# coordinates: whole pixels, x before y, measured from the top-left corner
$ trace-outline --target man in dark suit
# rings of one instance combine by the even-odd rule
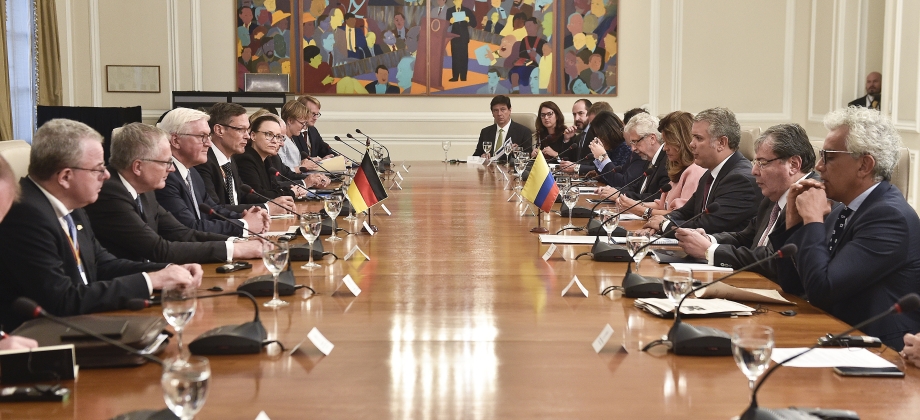
[[[865,87],[866,95],[848,103],[848,106],[863,107],[876,110],[880,110],[881,97],[880,93],[881,89],[881,74],[877,72],[872,72],[866,77]]]
[[[559,168],[564,172],[585,174],[593,169],[593,165],[587,164],[583,164],[591,153],[589,143],[593,140],[594,136],[590,131],[590,120],[595,114],[589,115],[589,109],[594,105],[590,100],[582,98],[575,101],[572,108],[573,120],[573,125],[566,128],[563,139],[567,143],[571,143],[566,151],[560,154],[559,159]]]
[[[631,147],[633,154],[624,166],[618,167],[607,157],[601,163],[599,173],[603,174],[600,179],[609,186],[599,188],[597,193],[602,196],[608,196],[616,192],[615,188],[622,187],[639,177],[648,169],[653,169],[641,182],[637,181],[622,189],[621,193],[626,197],[632,200],[654,201],[660,197],[660,188],[670,182],[667,165],[667,155],[663,150],[661,135],[658,131],[659,119],[647,113],[641,113],[632,117],[626,124],[624,131],[625,144]],[[618,199],[614,196],[610,199]]]
[[[511,120],[511,102],[509,97],[505,95],[497,95],[491,101],[490,106],[492,113],[494,124],[486,127],[481,130],[474,156],[480,156],[484,158],[491,158],[503,160],[507,159],[501,145],[508,141],[529,153],[532,148],[532,131],[528,128]],[[493,145],[490,153],[486,153],[483,148],[483,143],[490,140]]]
[[[352,13],[346,13],[344,16],[344,24],[340,29],[343,35],[341,39],[346,48],[347,56],[354,59],[362,59],[371,57],[371,53],[368,47],[364,27],[356,27],[357,21],[356,16]]]
[[[296,100],[307,107],[307,112],[301,135],[292,137],[292,139],[300,150],[307,153],[310,158],[319,158],[323,159],[335,157],[337,154],[332,149],[324,140],[316,128],[315,125],[321,115],[320,111],[321,107],[320,101],[315,97],[308,95],[303,95]],[[282,118],[286,114],[282,111]]]
[[[684,251],[690,256],[707,260],[708,264],[735,269],[746,266],[772,254],[774,249],[768,238],[769,234],[785,230],[786,195],[793,184],[804,179],[817,177],[813,171],[815,162],[814,150],[804,129],[796,124],[781,124],[768,128],[755,142],[755,157],[752,173],[764,197],[760,204],[756,217],[742,231],[718,233],[709,236],[701,229],[678,229],[675,235]],[[776,280],[776,260],[770,260],[751,269],[772,280]]]
[[[770,241],[776,249],[788,243],[797,245],[798,253],[791,259],[782,259],[778,264],[778,282],[786,292],[805,295],[811,304],[849,324],[855,325],[889,309],[901,297],[909,293],[920,293],[920,218],[898,189],[889,182],[898,160],[902,143],[898,132],[888,117],[867,108],[849,107],[826,114],[824,123],[828,131],[816,168],[823,181],[805,180],[793,185],[787,198],[786,231],[770,234]],[[898,315],[890,315],[860,329],[864,332],[881,339],[883,343],[897,350],[904,346],[904,335],[920,333],[920,312],[913,311]],[[832,210],[829,206],[828,198],[843,204]]]
[[[191,124],[187,124],[179,137],[188,137],[177,140],[174,134],[170,140],[163,130],[140,123],[129,124],[114,132],[111,143],[111,178],[104,182],[97,201],[86,206],[85,210],[96,230],[99,242],[118,257],[135,260],[171,263],[205,263],[257,258],[261,256],[261,244],[257,241],[235,243],[226,235],[193,230],[178,222],[171,214],[158,204],[153,191],[163,187],[168,174],[174,170],[170,147],[170,141],[177,141],[185,147],[201,146],[199,134],[204,134],[208,129],[206,122],[200,119]]]
[[[236,206],[222,206],[209,197],[203,181],[194,167],[207,162],[208,154],[202,154],[202,148],[209,148],[200,142],[186,142],[183,136],[171,135],[169,141],[173,163],[176,170],[168,173],[164,188],[155,189],[156,201],[186,227],[196,230],[230,236],[248,237],[248,229],[260,233],[266,231],[270,220],[267,211],[257,206],[240,205]],[[208,114],[187,108],[176,108],[168,113],[160,123],[160,127],[172,131],[188,133],[194,129],[207,127]],[[204,204],[225,217],[239,221],[230,221],[201,212],[198,204]],[[133,135],[153,135],[153,133],[137,132]]]
[[[400,92],[398,87],[388,82],[389,71],[385,65],[378,65],[375,72],[376,80],[366,85],[365,88],[369,94],[399,94]]]
[[[240,105],[232,103],[217,103],[210,108],[208,113],[210,117],[208,123],[211,129],[211,142],[213,147],[208,148],[207,153],[208,158],[206,162],[195,167],[204,182],[207,195],[221,205],[258,204],[264,207],[272,214],[282,214],[288,211],[268,201],[264,198],[243,189],[243,183],[239,177],[239,170],[230,158],[234,155],[243,153],[250,138],[250,123],[245,109]],[[274,201],[285,207],[294,208],[293,197],[278,197]]]
[[[13,172],[8,162],[0,155],[0,223],[4,219],[10,208],[13,202],[19,200],[19,189]],[[38,343],[33,339],[19,336],[9,335],[4,332],[0,328],[0,351],[5,350],[25,349],[38,347]]]
[[[462,81],[466,81],[468,69],[470,33],[469,28],[476,27],[477,24],[475,16],[472,10],[466,7],[462,6],[462,0],[453,0],[453,6],[447,9],[446,16],[450,25],[449,32],[458,36],[450,39],[449,43],[451,52],[452,77],[448,80],[451,82]]]
[[[695,116],[691,131],[692,139],[689,146],[694,156],[694,163],[709,170],[701,178],[697,190],[685,205],[665,216],[653,216],[645,226],[659,232],[667,231],[670,224],[680,224],[702,212],[710,203],[719,203],[719,209],[712,213],[703,215],[681,227],[688,228],[701,228],[710,233],[732,232],[742,230],[756,214],[757,204],[764,198],[752,174],[752,164],[737,151],[740,144],[740,127],[733,112],[724,108],[713,108],[702,111]]]
[[[20,202],[13,205],[0,227],[0,262],[5,272],[0,278],[0,321],[4,329],[12,330],[25,320],[11,312],[11,303],[19,297],[29,297],[53,315],[66,316],[122,309],[127,299],[148,298],[155,289],[200,286],[202,271],[198,264],[174,265],[143,263],[117,258],[104,249],[95,238],[92,227],[82,207],[95,201],[103,182],[110,176],[105,167],[101,135],[84,124],[70,120],[56,119],[45,123],[34,135],[30,157],[29,176],[20,181],[22,196]]]

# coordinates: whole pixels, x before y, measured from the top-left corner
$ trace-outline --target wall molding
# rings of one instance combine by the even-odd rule
[[[191,64],[191,68],[193,76],[194,90],[199,91],[203,90],[203,76],[202,71],[203,67],[202,52],[201,8],[201,0],[191,0],[190,5],[191,53],[192,57]]]
[[[166,4],[167,8],[166,14],[167,20],[167,51],[169,68],[168,71],[170,78],[168,85],[171,91],[175,91],[179,90],[180,82],[180,73],[178,67],[180,61],[178,43],[178,29],[176,24],[179,17],[177,0],[167,0]]]
[[[661,0],[654,0],[649,3],[650,7],[649,38],[650,45],[649,64],[649,87],[648,110],[653,115],[659,115],[658,105],[659,97],[660,59],[660,31],[661,27],[660,23],[661,15]]]
[[[684,14],[683,12],[684,0],[673,0],[672,25],[672,63],[671,86],[671,111],[681,110],[682,63],[683,41],[683,24]]]
[[[64,59],[68,66],[68,70],[65,75],[62,75],[67,84],[67,93],[68,97],[66,103],[67,106],[75,106],[75,95],[74,70],[73,43],[74,34],[73,23],[73,0],[64,0],[64,20],[66,39],[64,42]]]
[[[101,50],[99,30],[99,0],[89,0],[90,46],[90,57],[92,88],[92,105],[97,107],[102,106],[102,95],[103,79],[101,59]]]
[[[898,105],[902,92],[898,89],[892,89],[891,117],[897,129],[914,133],[920,133],[920,84],[918,84],[917,90],[914,94],[915,106],[915,114],[912,121],[901,119]],[[894,34],[893,75],[891,85],[898,86],[901,79],[901,56],[904,21],[904,15],[903,11],[904,5],[903,0],[897,0],[896,3]],[[916,73],[907,72],[907,77],[916,77]]]

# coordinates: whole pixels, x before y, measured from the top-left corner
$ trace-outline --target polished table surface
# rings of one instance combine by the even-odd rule
[[[391,190],[386,203],[392,217],[377,208],[372,222],[381,229],[377,235],[348,235],[328,249],[341,256],[357,244],[371,259],[323,260],[324,267],[310,272],[293,263],[297,282],[315,288],[317,296],[303,290],[284,298],[292,304],[280,310],[263,309],[260,316],[271,338],[281,340],[288,352],[272,344],[259,355],[210,356],[212,371],[210,395],[198,419],[254,419],[262,409],[273,419],[317,418],[330,419],[378,418],[409,419],[606,418],[639,419],[682,418],[729,418],[740,414],[750,401],[747,381],[730,357],[694,357],[644,353],[637,349],[665,334],[673,321],[656,318],[633,307],[633,299],[598,295],[607,286],[619,284],[627,267],[621,263],[596,263],[587,258],[572,259],[587,246],[566,246],[546,263],[540,258],[547,249],[530,230],[538,221],[517,203],[505,201],[511,194],[493,168],[425,162],[402,171],[402,190]],[[895,351],[888,349],[880,354],[908,372],[905,379],[839,377],[829,369],[780,368],[758,394],[761,407],[801,406],[852,409],[864,419],[920,418],[920,369],[905,366]],[[0,404],[0,419],[39,418],[103,419],[134,410],[164,408],[157,364],[137,368],[81,371],[69,403]],[[796,317],[785,317],[773,312],[740,318],[691,319],[689,323],[729,330],[735,325],[753,323],[773,326],[778,347],[807,347],[825,333],[843,331],[847,326],[796,298],[787,296],[798,303]],[[185,334],[187,342],[210,328],[252,320],[251,303],[242,298],[199,299],[197,311]],[[204,287],[220,286],[229,291],[250,277],[267,273],[260,261],[252,261],[254,268],[229,275],[215,274],[216,264],[205,265]],[[307,342],[293,356],[289,351],[315,326],[336,346],[328,357]],[[742,272],[727,283],[747,287],[775,288],[774,284],[755,274]],[[559,296],[574,274],[585,284],[590,297]],[[598,355],[590,345],[607,323],[615,329],[612,340]],[[363,291],[356,297],[348,294],[340,279],[349,273]],[[647,257],[640,269],[641,274],[660,275],[661,268]],[[545,220],[552,232],[567,222],[556,214]],[[278,219],[271,230],[284,230],[294,219]],[[300,210],[319,210],[319,203],[300,203]],[[354,232],[359,226],[338,219],[341,227]],[[163,357],[176,354],[174,339]],[[790,306],[767,305],[782,312]],[[696,278],[705,279],[715,275],[697,273]],[[155,308],[140,313],[157,316]]]

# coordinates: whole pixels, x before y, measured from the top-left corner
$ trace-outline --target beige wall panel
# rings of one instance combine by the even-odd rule
[[[865,67],[857,83],[857,92],[864,94],[864,87],[865,75],[873,71],[882,72],[883,60],[884,26],[885,10],[885,0],[863,0],[868,3],[866,8],[868,15],[866,19],[867,23],[866,38]]]
[[[688,1],[683,4],[683,43],[680,86],[681,108],[693,112],[715,106],[729,107],[737,113],[783,113],[783,86],[786,21],[786,3],[773,0],[745,1],[711,0],[707,1]]]
[[[811,16],[812,23],[811,36],[812,40],[811,47],[810,91],[811,96],[809,112],[813,120],[820,122],[824,115],[832,109],[831,99],[833,94],[832,88],[834,67],[833,63],[834,57],[834,6],[832,2],[813,1]]]
[[[223,0],[200,0],[201,12],[201,26],[202,89],[208,91],[220,91],[233,90],[235,86],[236,74],[236,59],[234,54],[235,42],[235,36],[233,20],[235,16],[235,2]]]
[[[99,67],[102,72],[102,85],[98,87],[102,100],[101,106],[118,107],[141,106],[145,109],[162,107],[169,102],[170,93],[169,84],[170,69],[167,51],[167,1],[148,2],[144,1],[98,0],[99,44],[100,48]],[[128,93],[106,92],[105,79],[105,65],[155,65],[160,66],[161,93]]]
[[[895,75],[896,97],[892,112],[900,129],[917,130],[918,126],[917,114],[918,110],[918,77],[920,73],[920,61],[918,61],[918,45],[920,45],[920,28],[917,23],[917,16],[920,16],[920,2],[914,1],[903,1],[901,12],[898,17],[899,22],[895,30],[900,42],[896,45]]]

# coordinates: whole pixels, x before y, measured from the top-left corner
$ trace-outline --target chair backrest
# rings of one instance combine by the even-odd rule
[[[537,117],[535,113],[511,113],[511,120],[520,124],[532,131],[534,131],[536,121]]]
[[[3,156],[10,165],[18,182],[19,178],[26,176],[29,164],[31,145],[25,141],[21,140],[10,140],[6,141],[0,141],[0,156]]]
[[[741,137],[739,149],[743,156],[749,160],[755,159],[754,142],[761,134],[761,127],[741,127]]]
[[[907,200],[910,186],[910,156],[909,149],[903,146],[900,150],[900,156],[892,174],[891,184],[897,187],[902,193]]]

